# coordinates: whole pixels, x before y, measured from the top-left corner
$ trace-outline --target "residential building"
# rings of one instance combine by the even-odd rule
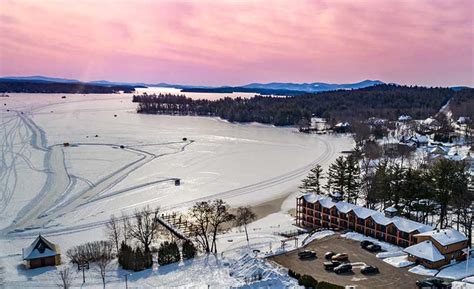
[[[420,233],[414,236],[416,240],[417,244],[406,248],[404,250],[408,255],[408,259],[413,262],[420,264],[428,268],[439,268],[450,263],[451,262],[462,258],[463,251],[468,245],[468,240],[465,235],[454,229],[444,229],[440,230],[436,230]]]

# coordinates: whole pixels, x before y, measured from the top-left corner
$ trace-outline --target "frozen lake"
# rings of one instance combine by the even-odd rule
[[[176,210],[188,207],[198,200],[221,198],[233,205],[255,205],[295,193],[300,181],[315,164],[326,166],[336,158],[342,150],[350,149],[353,140],[342,136],[320,136],[298,134],[294,128],[279,128],[257,124],[233,124],[216,118],[145,115],[135,113],[136,104],[131,102],[131,95],[123,94],[101,95],[79,95],[47,94],[10,94],[9,98],[1,98],[0,132],[2,143],[0,181],[0,232],[5,238],[17,236],[32,236],[40,232],[65,234],[69,231],[91,229],[98,226],[112,214],[118,215],[146,205],[159,206],[164,210]],[[180,187],[173,184],[176,178],[182,179]],[[295,200],[289,196],[287,206],[291,207]],[[198,99],[207,96],[193,95]]]

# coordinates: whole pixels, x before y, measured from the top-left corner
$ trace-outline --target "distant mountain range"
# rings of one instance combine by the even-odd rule
[[[338,90],[348,90],[357,89],[384,84],[384,82],[377,80],[365,80],[360,82],[354,83],[339,84],[318,82],[308,83],[286,83],[282,82],[260,83],[252,83],[240,86],[219,86],[221,87],[188,85],[161,83],[152,84],[148,83],[141,83],[115,82],[103,80],[84,82],[79,80],[41,76],[12,76],[10,77],[0,77],[0,82],[19,82],[42,83],[78,84],[110,87],[115,86],[139,88],[148,87],[165,87],[181,89],[184,92],[228,93],[239,92],[246,92],[267,95],[271,94],[276,95],[296,95],[308,93],[313,93]],[[463,87],[452,87],[457,90],[465,88]]]
[[[357,83],[341,84],[334,84],[317,82],[313,83],[283,83],[279,82],[265,83],[253,83],[241,86],[237,86],[233,87],[229,86],[214,87],[210,86],[204,86],[186,85],[162,83],[151,84],[147,83],[137,83],[115,82],[103,80],[84,82],[78,80],[72,79],[59,78],[42,76],[13,76],[9,77],[4,77],[0,78],[0,82],[18,82],[41,83],[83,84],[108,87],[117,86],[127,86],[136,88],[143,87],[165,87],[181,89],[184,92],[196,92],[219,93],[245,92],[252,93],[282,95],[293,95],[343,89],[357,89],[384,83],[377,80],[365,80]]]
[[[286,83],[276,82],[261,84],[263,83],[251,83],[240,87],[254,89],[261,89],[290,90],[296,91],[315,92],[335,90],[344,89],[342,90],[351,89],[357,89],[377,85],[384,84],[384,82],[377,80],[366,80],[359,82],[355,83],[341,84],[334,84],[318,82],[310,83]]]

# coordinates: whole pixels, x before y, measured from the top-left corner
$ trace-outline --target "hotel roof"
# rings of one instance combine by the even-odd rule
[[[342,202],[334,202],[329,198],[325,196],[317,195],[311,193],[303,195],[303,197],[307,202],[311,203],[315,203],[318,201],[323,207],[327,208],[331,208],[334,206],[342,213],[347,213],[351,211],[355,213],[357,217],[364,219],[368,218],[370,215],[377,224],[385,226],[392,223],[401,231],[405,232],[410,233],[416,230],[421,233],[433,230],[434,229],[430,226],[404,218],[396,216],[392,218],[388,218],[382,213],[378,211],[359,206],[349,203],[341,201]]]

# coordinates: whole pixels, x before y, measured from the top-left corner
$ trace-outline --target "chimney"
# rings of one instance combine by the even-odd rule
[[[385,214],[386,217],[391,218],[397,215],[397,209],[395,207],[391,206],[389,207],[384,210]]]
[[[330,196],[333,202],[338,203],[336,202],[342,201],[342,195],[338,192],[333,192],[329,194],[331,195]]]

